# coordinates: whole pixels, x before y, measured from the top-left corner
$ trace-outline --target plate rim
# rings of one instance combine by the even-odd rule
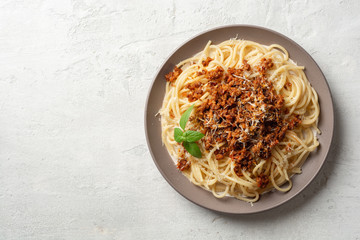
[[[144,127],[147,146],[153,160],[158,170],[170,186],[183,197],[193,203],[199,206],[216,212],[237,215],[248,215],[268,211],[278,207],[292,200],[307,188],[319,174],[319,173],[324,166],[328,158],[331,147],[333,143],[334,135],[335,117],[333,96],[328,82],[323,72],[316,61],[314,59],[303,47],[293,40],[283,34],[271,29],[257,25],[247,24],[230,24],[228,25],[222,25],[202,31],[186,39],[176,46],[176,47],[163,61],[156,71],[153,77],[147,93],[144,111]],[[250,28],[256,30],[266,31],[277,35],[295,45],[305,53],[315,64],[323,78],[330,96],[331,116],[330,123],[331,121],[330,137],[330,141],[324,155],[324,159],[316,172],[308,179],[308,183],[301,186],[293,196],[284,199],[266,208],[253,211],[244,212],[238,211],[226,211],[212,208],[201,204],[190,198],[178,190],[164,172],[157,161],[150,145],[150,142],[148,128],[148,120],[147,116],[150,96],[155,84],[157,78],[161,71],[168,61],[178,50],[191,41],[198,37],[213,31],[229,28]]]

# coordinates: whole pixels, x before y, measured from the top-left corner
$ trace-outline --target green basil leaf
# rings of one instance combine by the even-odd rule
[[[199,147],[196,143],[192,142],[188,142],[184,141],[183,144],[183,145],[188,152],[193,156],[199,158],[203,157],[202,156],[202,154]]]
[[[200,132],[188,130],[189,131],[186,131],[183,135],[185,139],[185,141],[190,142],[195,142],[199,140],[203,137],[205,137],[203,136],[205,135]]]
[[[174,131],[174,138],[176,142],[180,143],[185,140],[184,136],[183,135],[183,131],[179,128],[175,128]]]
[[[184,131],[185,129],[185,127],[190,115],[193,108],[194,108],[194,104],[186,110],[181,117],[180,122],[180,126]]]

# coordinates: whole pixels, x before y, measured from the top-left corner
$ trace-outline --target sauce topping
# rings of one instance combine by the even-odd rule
[[[297,126],[301,121],[298,116],[292,116],[285,118],[286,109],[284,107],[284,100],[282,96],[277,94],[273,86],[272,82],[268,80],[266,74],[273,66],[272,59],[268,58],[263,58],[253,69],[245,60],[240,68],[230,68],[226,71],[219,66],[210,71],[204,70],[197,72],[197,75],[204,75],[209,81],[206,83],[196,82],[186,86],[190,92],[186,95],[190,102],[196,101],[205,93],[209,93],[205,100],[197,107],[196,116],[192,119],[197,126],[197,130],[202,132],[205,136],[202,140],[207,151],[217,146],[217,143],[225,143],[215,151],[215,157],[219,160],[226,156],[230,157],[235,165],[234,170],[238,176],[242,176],[242,170],[247,170],[251,171],[258,162],[262,159],[268,160],[271,156],[271,151],[284,137],[287,130],[290,130]],[[269,182],[268,176],[262,173],[257,178],[257,184],[259,188],[265,188]],[[167,81],[174,82],[181,72],[181,69],[175,67],[174,71],[166,75]],[[178,169],[186,169],[189,165],[184,161],[179,161]],[[208,58],[201,63],[207,66],[212,59]]]

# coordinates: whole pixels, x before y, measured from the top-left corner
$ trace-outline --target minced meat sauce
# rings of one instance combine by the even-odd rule
[[[235,165],[234,170],[238,176],[242,176],[242,170],[247,170],[251,171],[260,159],[269,159],[271,156],[271,150],[282,140],[285,135],[286,131],[292,129],[301,122],[298,116],[292,116],[285,119],[286,110],[284,107],[284,101],[282,96],[276,93],[272,84],[267,78],[266,74],[269,69],[273,68],[273,64],[270,58],[263,58],[258,65],[252,68],[245,60],[240,68],[229,68],[226,72],[219,66],[213,70],[208,71],[204,70],[197,72],[198,75],[204,75],[209,81],[206,83],[199,82],[186,85],[189,90],[187,97],[190,102],[198,100],[207,91],[209,95],[196,110],[196,115],[193,119],[198,127],[196,130],[200,131],[206,135],[201,139],[207,151],[216,146],[216,143],[225,143],[219,149],[215,151],[215,157],[219,160],[227,156],[231,158]],[[268,176],[262,173],[256,177],[258,187],[265,188],[269,182]],[[182,70],[176,67],[173,72],[169,73],[166,77],[167,81],[174,82]],[[183,157],[182,162],[178,164],[180,169],[185,169],[189,166]],[[207,66],[212,59],[207,58],[202,64]],[[258,73],[256,77],[250,78],[246,76],[254,73]]]

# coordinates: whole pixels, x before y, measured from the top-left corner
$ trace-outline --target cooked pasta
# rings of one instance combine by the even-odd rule
[[[187,178],[194,184],[212,192],[215,197],[220,198],[227,196],[232,196],[245,201],[254,202],[258,200],[261,194],[275,189],[284,192],[289,191],[292,186],[291,175],[301,173],[301,167],[310,152],[314,151],[319,144],[316,136],[319,111],[319,107],[317,94],[308,81],[302,66],[298,66],[289,58],[289,54],[282,46],[275,44],[267,46],[251,41],[232,39],[213,46],[210,41],[201,52],[177,64],[174,70],[166,76],[167,82],[165,95],[161,110],[162,140],[169,153]],[[194,110],[187,125],[188,129],[202,132],[205,136],[197,142],[202,153],[202,158],[197,158],[188,153],[183,146],[174,140],[174,128],[178,127],[181,116],[193,104]]]

